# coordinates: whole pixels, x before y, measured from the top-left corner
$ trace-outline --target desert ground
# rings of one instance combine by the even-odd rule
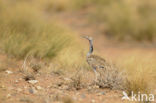
[[[41,0],[36,5],[36,1],[27,1],[24,0],[21,2],[17,0],[14,1],[0,2],[0,13],[2,10],[2,17],[0,17],[0,21],[3,25],[0,25],[0,44],[0,103],[138,103],[136,102],[152,103],[156,103],[156,99],[154,96],[154,101],[142,101],[122,100],[124,90],[131,97],[131,90],[135,93],[151,94],[156,95],[156,44],[155,39],[151,42],[139,36],[139,41],[130,39],[121,40],[113,36],[108,36],[106,32],[104,32],[106,26],[99,22],[92,20],[97,16],[90,16],[91,12],[96,12],[96,8],[89,3],[87,6],[81,7],[81,6],[73,10],[69,10],[74,7],[69,8],[68,4],[70,0],[60,0],[52,5],[49,1],[44,2]],[[94,54],[103,58],[111,64],[118,68],[119,72],[124,71],[127,81],[123,89],[113,89],[109,87],[102,87],[94,82],[95,76],[91,66],[90,67],[86,60],[86,55],[89,49],[89,42],[80,36],[89,36],[93,38]],[[38,12],[41,10],[45,20],[42,20]],[[28,5],[32,2],[33,6],[29,8]],[[13,6],[13,13],[10,12]],[[147,33],[156,32],[149,29],[152,31]],[[154,34],[152,38],[155,38]],[[147,39],[151,40],[150,36],[149,38]]]

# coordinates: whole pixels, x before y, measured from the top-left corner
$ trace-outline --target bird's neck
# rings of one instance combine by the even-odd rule
[[[89,52],[87,53],[87,57],[91,55],[93,51],[93,42],[91,40],[89,41],[90,45]]]

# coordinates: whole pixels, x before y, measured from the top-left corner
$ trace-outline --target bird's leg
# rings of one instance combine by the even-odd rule
[[[95,76],[95,85],[97,83],[98,79],[98,74],[96,70],[96,68],[92,69],[94,70]]]

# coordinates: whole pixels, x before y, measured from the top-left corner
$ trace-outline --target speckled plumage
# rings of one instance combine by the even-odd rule
[[[93,53],[93,41],[91,37],[85,36],[84,38],[88,39],[90,44],[89,52],[87,54],[87,61],[90,66],[94,69],[95,72],[96,70],[97,69],[105,69],[105,67],[109,65],[106,61],[106,60],[99,56],[91,54]]]
[[[113,65],[109,64],[106,60],[99,56],[91,54],[93,53],[93,42],[91,37],[85,36],[84,38],[88,39],[90,44],[90,48],[88,54],[87,52],[87,56],[86,59],[88,63],[93,69],[95,73],[95,80],[97,84],[101,87],[111,88],[114,89],[112,88],[117,89],[121,89],[121,88],[123,89],[124,80],[122,72],[119,72],[117,68]]]
[[[106,60],[99,56],[95,55],[91,55],[87,57],[87,61],[90,66],[95,69],[105,69],[105,67],[109,65],[106,61]]]

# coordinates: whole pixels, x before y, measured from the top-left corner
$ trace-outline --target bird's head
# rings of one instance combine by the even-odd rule
[[[80,37],[85,38],[89,40],[90,41],[94,40],[93,39],[92,37],[86,36],[82,36]]]
[[[86,36],[80,36],[82,37],[88,40],[89,40],[90,48],[88,54],[87,52],[87,57],[88,57],[92,54],[93,50],[93,41],[92,37]]]

